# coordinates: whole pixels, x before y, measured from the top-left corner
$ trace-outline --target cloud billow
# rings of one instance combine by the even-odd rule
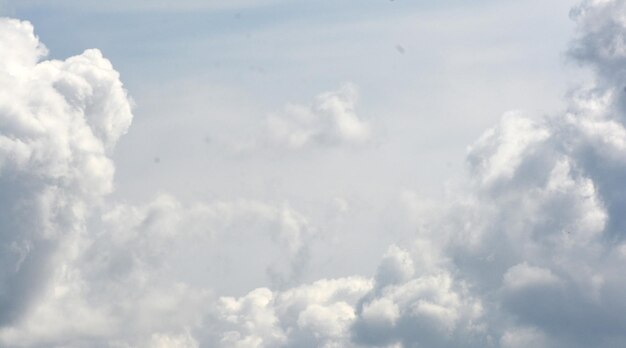
[[[357,88],[352,84],[344,84],[339,90],[320,94],[310,106],[295,104],[288,104],[282,113],[272,114],[267,120],[267,141],[275,146],[294,150],[314,146],[360,145],[364,143],[370,139],[371,135],[370,125],[358,117],[354,111],[358,97]]]
[[[496,127],[489,130],[468,149],[469,174],[464,188],[458,191],[447,209],[437,217],[422,217],[432,229],[417,236],[420,242],[406,250],[392,248],[381,264],[372,289],[354,305],[356,315],[351,327],[350,344],[369,346],[489,347],[563,347],[612,346],[625,344],[625,304],[620,289],[626,288],[626,278],[618,271],[624,267],[625,193],[622,186],[626,175],[625,157],[626,129],[623,124],[626,77],[622,74],[626,67],[622,48],[626,46],[626,23],[622,17],[625,1],[586,1],[572,13],[578,24],[578,35],[571,49],[574,58],[589,65],[598,73],[595,84],[581,88],[570,97],[568,109],[563,114],[544,118],[527,117],[521,112],[508,112]],[[425,260],[422,256],[433,254],[438,258]],[[415,260],[412,264],[406,255]]]
[[[0,344],[9,346],[218,347],[582,347],[613,347],[626,345],[626,275],[626,217],[626,129],[624,122],[626,111],[626,25],[624,0],[586,1],[572,11],[579,30],[570,50],[575,59],[595,70],[596,81],[570,95],[567,110],[558,115],[534,119],[516,111],[508,113],[467,149],[468,176],[439,213],[421,217],[429,228],[418,233],[415,244],[389,247],[372,278],[356,276],[298,284],[315,230],[304,216],[288,207],[244,200],[184,205],[173,197],[161,196],[147,205],[102,204],[102,199],[112,191],[114,167],[109,154],[132,120],[130,102],[115,71],[96,49],[62,61],[41,61],[46,52],[29,23],[6,19],[0,21],[0,217]],[[351,86],[320,96],[312,107],[293,107],[267,121],[271,140],[289,148],[363,142],[369,138],[369,126],[354,115],[355,89]],[[248,241],[286,251],[275,263],[256,265],[249,275],[265,272],[272,283],[240,296],[222,296],[181,276],[180,261],[216,246],[232,247],[232,254],[243,258],[249,249],[236,249]]]
[[[47,49],[37,41],[30,23],[9,19],[0,19],[0,48],[2,55],[0,62],[0,186],[0,244],[2,259],[0,266],[0,323],[4,327],[22,319],[44,293],[48,283],[64,276],[58,266],[59,257],[73,257],[81,246],[74,243],[85,234],[84,223],[92,207],[105,195],[111,191],[114,169],[108,153],[118,139],[129,127],[132,117],[130,105],[117,73],[98,50],[90,50],[64,61],[40,61]]]

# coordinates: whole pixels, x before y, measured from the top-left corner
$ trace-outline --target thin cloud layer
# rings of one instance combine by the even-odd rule
[[[357,276],[299,284],[299,275],[306,268],[315,231],[305,216],[288,207],[244,200],[186,205],[167,195],[145,205],[105,204],[102,199],[113,190],[114,167],[109,154],[132,121],[130,102],[115,71],[96,49],[62,61],[41,61],[46,52],[28,23],[3,18],[0,23],[0,228],[0,343],[7,346],[122,347],[529,347],[612,347],[626,345],[625,263],[626,153],[625,101],[626,65],[625,0],[585,1],[572,12],[579,28],[571,50],[574,57],[597,72],[596,82],[572,94],[565,113],[540,119],[512,111],[468,148],[468,177],[440,213],[421,217],[424,223],[413,244],[388,248],[372,278]],[[369,126],[355,116],[355,89],[351,86],[321,95],[311,107],[295,106],[269,120],[269,137],[286,148],[364,142],[369,136]],[[240,259],[245,269],[234,272],[268,283],[241,296],[216,296],[217,283],[229,276],[202,273],[202,269],[227,257]],[[256,260],[244,261],[252,248],[259,249]]]

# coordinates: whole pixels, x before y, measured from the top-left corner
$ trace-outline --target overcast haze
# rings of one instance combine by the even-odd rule
[[[548,1],[283,1],[72,1],[0,1],[0,120],[0,345],[10,347],[463,347],[617,347],[626,345],[626,241],[626,125],[626,0]]]

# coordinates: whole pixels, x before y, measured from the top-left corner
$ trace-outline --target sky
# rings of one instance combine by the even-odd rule
[[[228,1],[86,1],[0,0],[0,197],[0,346],[19,347],[614,347],[626,344],[623,265],[626,261],[625,229],[626,127],[626,0],[491,1],[330,1],[244,0]]]

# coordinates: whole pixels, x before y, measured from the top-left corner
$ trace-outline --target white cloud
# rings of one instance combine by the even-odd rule
[[[482,304],[478,299],[473,298],[463,283],[457,283],[450,274],[444,271],[436,271],[421,275],[412,279],[406,279],[400,283],[384,285],[376,283],[374,290],[364,297],[356,308],[357,318],[353,326],[354,341],[365,346],[385,346],[398,343],[408,346],[419,344],[431,347],[442,347],[463,345],[468,346],[480,346],[481,342],[473,337],[482,332],[481,322]]]
[[[624,266],[626,149],[624,94],[626,63],[624,51],[626,0],[586,1],[575,12],[580,31],[573,47],[575,58],[592,65],[599,74],[596,84],[573,94],[568,110],[561,115],[532,119],[519,112],[508,114],[473,145],[468,153],[469,175],[462,190],[455,191],[447,208],[429,217],[414,246],[389,248],[372,279],[356,276],[296,285],[307,260],[314,229],[305,217],[289,207],[244,200],[186,204],[165,195],[146,205],[102,204],[102,198],[111,192],[114,168],[108,154],[131,123],[130,102],[112,65],[95,49],[63,61],[40,61],[45,51],[26,22],[0,20],[0,89],[0,249],[0,343],[9,346],[148,346],[296,347],[307,346],[336,347],[368,346],[493,347],[610,347],[626,343],[626,311]],[[281,146],[294,149],[317,145],[359,144],[369,140],[371,127],[355,115],[356,92],[350,84],[339,91],[321,94],[311,106],[292,106],[269,119],[269,139]],[[228,274],[203,278],[203,267],[220,269],[216,255],[236,259],[237,275],[269,283],[242,296],[217,296],[212,292],[229,279]],[[337,211],[348,210],[347,204],[337,201]]]
[[[355,110],[358,95],[355,85],[347,84],[336,91],[320,94],[310,106],[294,104],[287,105],[282,113],[271,115],[267,121],[269,141],[276,145],[292,149],[297,149],[313,145],[330,146],[345,144],[361,144],[368,140],[371,132],[369,124],[357,117]]]
[[[573,9],[571,15],[579,24],[577,37],[571,48],[572,55],[582,63],[589,64],[599,73],[599,77],[610,84],[624,79],[626,72],[626,18],[624,14],[626,10],[626,4],[622,1],[608,1],[584,0],[581,5]]]
[[[180,335],[155,334],[151,336],[151,340],[149,346],[151,348],[199,348],[198,342],[197,342],[188,332]]]
[[[73,342],[84,341],[86,345],[101,342],[117,342],[121,345],[148,347],[177,343],[182,347],[193,347],[197,342],[192,333],[202,329],[203,318],[217,307],[226,323],[246,326],[251,334],[240,337],[228,330],[221,339],[224,345],[263,346],[275,344],[285,337],[279,330],[272,334],[274,308],[266,308],[273,303],[273,293],[266,289],[255,290],[240,300],[224,298],[215,302],[212,290],[232,290],[232,284],[251,279],[257,284],[262,282],[281,287],[296,281],[306,264],[310,228],[302,216],[287,207],[276,207],[249,201],[227,202],[186,206],[169,196],[161,196],[146,206],[118,205],[107,211],[100,222],[91,222],[89,235],[79,239],[67,240],[82,248],[73,258],[59,258],[53,266],[61,269],[28,314],[25,321],[17,321],[0,332],[0,339],[7,344],[33,344],[56,345],[66,341]],[[238,268],[228,269],[228,265],[217,263],[226,252]],[[302,322],[303,326],[315,325],[315,313],[309,313],[309,317]],[[223,284],[214,284],[217,278]]]
[[[0,99],[0,147],[1,228],[0,307],[0,343],[12,346],[55,345],[89,346],[98,342],[135,346],[175,345],[192,347],[198,344],[188,331],[197,326],[209,307],[209,291],[189,285],[183,275],[176,277],[176,256],[181,257],[190,245],[215,251],[214,243],[236,249],[239,241],[266,241],[264,245],[275,245],[283,254],[263,262],[242,263],[275,285],[286,284],[296,279],[307,261],[307,239],[313,234],[305,218],[287,206],[275,207],[251,201],[223,202],[187,207],[171,197],[163,196],[144,206],[114,205],[111,209],[102,204],[102,198],[112,191],[114,167],[109,154],[119,137],[125,133],[132,119],[130,103],[116,72],[96,49],[62,61],[39,61],[47,50],[37,41],[30,23],[4,19],[0,23],[0,46],[7,48],[0,61],[0,78],[3,92]],[[249,250],[243,250],[231,257],[244,257]],[[91,213],[103,212],[102,219],[94,218]],[[257,255],[263,259],[271,249]]]
[[[393,245],[389,249],[378,267],[378,269],[375,277],[377,286],[383,287],[399,283],[405,282],[413,276],[414,270],[413,262],[409,253]]]
[[[117,272],[117,260],[122,260],[124,267],[129,263],[162,263],[173,262],[181,268],[193,267],[189,260],[193,259],[203,264],[197,268],[207,268],[208,276],[221,278],[222,285],[248,278],[269,283],[275,287],[287,286],[298,280],[307,265],[310,241],[316,233],[305,217],[285,204],[278,206],[245,200],[204,203],[185,205],[170,196],[162,195],[146,206],[119,205],[112,208],[103,216],[102,233],[94,238],[92,252],[87,253],[95,266],[112,268],[102,272]],[[210,263],[221,258],[219,267]],[[213,285],[214,288],[224,289],[229,287]],[[219,274],[227,270],[230,274]]]
[[[301,286],[281,292],[274,292],[265,288],[257,289],[240,298],[225,297],[221,299],[217,314],[214,320],[217,324],[212,333],[214,345],[226,347],[257,347],[280,346],[298,347],[307,346],[332,347],[351,347],[349,329],[355,317],[353,307],[358,299],[373,287],[368,279],[354,277],[331,280],[321,280],[309,285]]]
[[[529,266],[526,262],[512,267],[504,274],[504,281],[503,281],[505,288],[512,290],[522,289],[527,287],[548,286],[558,285],[559,279],[550,270]]]
[[[386,297],[381,299],[377,299],[364,305],[362,315],[363,320],[377,326],[385,326],[392,327],[397,321],[400,316],[398,305]]]
[[[79,252],[85,232],[85,222],[91,211],[104,195],[111,192],[114,168],[108,154],[118,137],[126,131],[132,117],[128,100],[117,74],[97,50],[89,50],[79,56],[63,61],[40,61],[46,52],[45,47],[37,41],[30,23],[9,19],[0,19],[0,45],[2,52],[0,63],[0,179],[0,245],[2,258],[0,270],[0,323],[4,337],[10,337],[14,332],[9,328],[29,314],[54,283],[65,271],[60,260],[64,258],[73,259]],[[40,327],[44,335],[48,327]]]
[[[522,117],[518,112],[512,112],[504,115],[498,128],[486,131],[477,142],[470,147],[468,158],[473,170],[478,172],[477,176],[481,177],[485,184],[492,184],[500,179],[509,180],[517,170],[523,159],[538,147],[541,147],[541,143],[549,138],[550,134],[548,129],[527,118]]]
[[[536,347],[538,348],[549,347],[546,341],[546,339],[542,333],[535,329],[529,328],[515,328],[508,331],[503,335],[500,343],[502,348],[513,348]]]

